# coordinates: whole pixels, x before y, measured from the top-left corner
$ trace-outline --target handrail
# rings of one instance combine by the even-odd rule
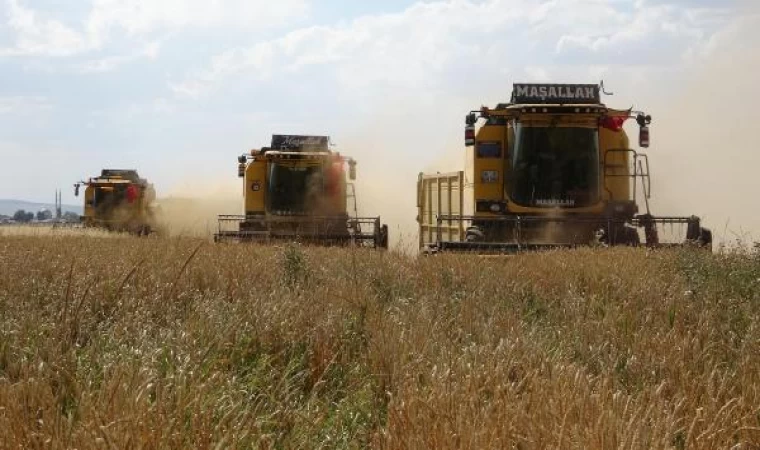
[[[635,202],[637,198],[638,186],[637,180],[641,177],[642,183],[642,190],[646,201],[647,213],[649,210],[648,201],[651,197],[651,182],[648,155],[639,153],[632,149],[609,149],[605,151],[603,160],[604,168],[605,183],[604,188],[611,196],[611,192],[606,183],[608,178],[619,177],[623,177],[632,178],[633,201]],[[613,165],[608,163],[608,155],[613,153],[630,153],[632,157],[631,165],[625,164],[626,173],[620,174],[610,173],[610,169],[619,169],[623,165]]]

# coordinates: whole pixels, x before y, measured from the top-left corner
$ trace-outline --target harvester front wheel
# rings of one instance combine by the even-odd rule
[[[713,242],[712,232],[708,229],[700,226],[699,218],[692,216],[691,220],[688,226],[686,239],[687,243],[693,243],[700,247],[712,249],[712,240]]]
[[[596,233],[596,240],[600,243],[606,246],[640,246],[640,238],[637,230],[631,227],[622,225],[624,226],[617,226],[610,229],[601,228]]]
[[[152,230],[150,226],[148,225],[138,225],[134,227],[132,227],[132,231],[135,235],[139,237],[142,236],[148,236],[151,234]]]
[[[712,250],[712,245],[713,239],[711,230],[701,227],[700,230],[699,235],[695,242],[700,247]]]

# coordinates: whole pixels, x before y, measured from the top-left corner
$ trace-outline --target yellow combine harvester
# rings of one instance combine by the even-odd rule
[[[75,184],[75,195],[79,196],[80,187],[85,186],[84,201],[84,214],[81,218],[82,224],[86,227],[96,227],[114,231],[124,231],[146,236],[152,232],[155,224],[154,213],[155,192],[152,184],[140,177],[136,170],[104,169],[99,177],[91,178],[87,181],[81,181]]]
[[[640,112],[612,109],[601,103],[600,85],[515,84],[511,102],[469,113],[466,117],[465,140],[467,151],[465,171],[445,174],[419,174],[417,198],[420,246],[423,251],[474,251],[482,253],[509,253],[523,250],[590,245],[666,246],[692,244],[711,248],[712,233],[701,226],[699,217],[655,217],[649,211],[649,201],[651,188],[647,155],[631,149],[623,124],[630,119],[635,119],[639,127],[639,147],[648,148],[651,117]],[[644,200],[644,212],[640,212],[638,199]]]
[[[297,240],[305,243],[321,245],[356,245],[377,248],[388,248],[388,233],[386,225],[381,225],[379,217],[358,217],[354,184],[346,182],[346,165],[351,180],[355,180],[355,161],[329,149],[329,137],[322,136],[274,135],[270,146],[243,155],[238,158],[238,174],[243,180],[244,215],[219,215],[219,228],[215,236],[215,241],[245,241],[268,242],[279,240]]]

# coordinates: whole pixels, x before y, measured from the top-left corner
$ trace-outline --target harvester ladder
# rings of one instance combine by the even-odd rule
[[[632,178],[632,189],[633,201],[636,202],[639,190],[638,181],[641,178],[641,190],[644,198],[647,215],[650,211],[649,206],[649,201],[651,194],[651,181],[648,156],[645,154],[639,153],[632,149],[612,149],[605,152],[604,161],[605,178],[618,177]],[[621,165],[608,163],[608,155],[615,153],[629,153],[631,156],[631,165],[626,165],[626,169],[624,173],[617,173],[617,169],[621,169]]]
[[[635,160],[637,164],[636,173],[634,177],[635,181],[637,177],[642,177],[642,190],[647,214],[650,214],[650,210],[649,201],[651,193],[651,179],[649,175],[649,167],[647,155],[641,155],[637,154]],[[643,163],[644,161],[646,164],[646,171]],[[636,194],[634,190],[634,200]]]
[[[355,185],[352,183],[347,183],[346,188],[346,201],[353,203],[353,213],[354,215],[351,224],[356,234],[361,234],[361,226],[358,219],[358,211],[356,191]],[[349,202],[348,210],[352,209]]]
[[[353,183],[347,183],[347,189],[346,196],[347,200],[353,203],[354,218],[358,218],[358,211],[355,186]]]

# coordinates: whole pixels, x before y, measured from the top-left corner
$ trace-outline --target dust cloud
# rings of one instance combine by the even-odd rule
[[[377,103],[365,114],[359,123],[335,132],[339,137],[337,151],[357,159],[357,179],[355,183],[359,216],[378,217],[389,227],[389,246],[402,252],[416,253],[418,249],[418,234],[416,196],[418,173],[450,172],[464,169],[463,117],[470,107],[471,99],[464,99],[440,96],[436,97],[414,94],[413,101],[411,96],[393,93]]]
[[[358,215],[362,217],[380,217],[382,223],[388,225],[389,247],[403,251],[416,251],[417,243],[417,231],[415,218],[416,210],[415,200],[416,184],[405,178],[400,177],[391,181],[380,176],[367,176],[363,178],[360,174],[357,178],[356,187]],[[353,212],[351,203],[349,214]]]
[[[156,200],[157,206],[156,218],[159,230],[169,236],[202,237],[211,237],[217,229],[217,220],[219,214],[241,214],[243,208],[242,187],[238,177],[231,176],[230,180],[197,182],[197,180],[181,182],[168,191],[165,196],[161,196]],[[201,194],[187,195],[191,192]]]
[[[706,226],[712,229],[716,243],[755,242],[760,238],[760,210],[756,196],[760,191],[760,145],[758,141],[756,108],[760,98],[760,55],[755,48],[760,41],[760,15],[746,16],[740,23],[715,38],[710,53],[697,64],[693,72],[685,74],[680,92],[654,108],[659,111],[652,124],[652,147],[648,152],[652,164],[653,180],[653,213],[660,215],[699,215]]]

